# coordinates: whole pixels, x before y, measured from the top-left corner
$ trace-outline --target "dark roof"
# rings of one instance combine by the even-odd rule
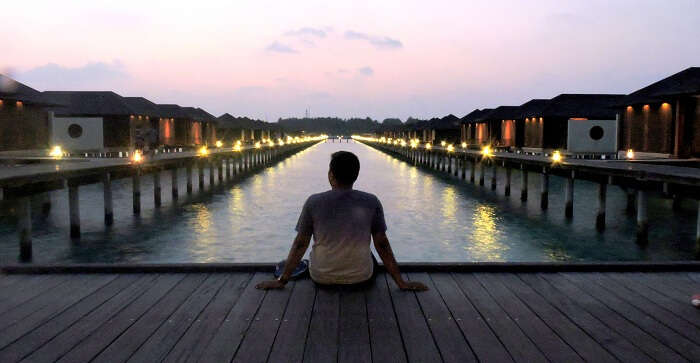
[[[572,117],[585,117],[591,119],[612,119],[616,117],[616,112],[614,108],[625,96],[616,94],[561,94],[551,99],[543,109],[539,113],[535,113],[530,116],[571,118]]]
[[[539,115],[545,109],[548,104],[550,100],[548,99],[533,99],[521,105],[518,110],[519,114],[517,118],[522,119],[532,117],[535,115]]]
[[[181,110],[190,118],[196,121],[209,122],[215,122],[217,118],[200,108],[190,107],[182,107]]]
[[[47,91],[42,94],[54,104],[63,105],[51,108],[56,114],[65,115],[93,115],[97,116],[106,115],[129,115],[138,114],[127,103],[122,96],[110,91]]]
[[[170,118],[189,118],[188,114],[181,109],[183,108],[176,104],[158,104],[156,105],[159,110],[161,117]]]
[[[46,99],[46,98],[42,93],[15,80],[0,73],[0,99],[7,99],[15,101],[20,101],[25,103],[45,105],[51,104],[51,101]]]
[[[627,105],[654,102],[667,101],[668,97],[676,95],[695,94],[700,94],[700,67],[691,67],[684,70],[652,84],[634,92],[622,99],[620,105]]]
[[[461,120],[462,123],[472,123],[487,113],[492,111],[492,109],[488,108],[484,109],[476,109],[471,112],[463,117]]]
[[[513,119],[517,118],[520,114],[518,110],[520,106],[500,106],[490,111],[485,112],[479,117],[474,120],[477,121],[500,120],[507,119]]]
[[[229,114],[230,113],[225,113],[217,118],[217,122],[219,127],[227,129],[244,129],[255,128],[255,121],[247,117],[235,117]]]
[[[431,126],[432,128],[440,130],[459,129],[460,125],[460,119],[452,114],[450,114],[440,119],[431,119]]]
[[[125,102],[134,110],[136,114],[148,116],[153,117],[161,117],[161,112],[157,105],[149,100],[145,98],[141,97],[124,97]]]

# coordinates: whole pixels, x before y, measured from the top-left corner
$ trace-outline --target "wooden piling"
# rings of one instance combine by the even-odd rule
[[[113,225],[114,220],[113,211],[113,201],[111,185],[111,177],[110,173],[104,173],[102,177],[103,185],[104,211],[104,221],[105,225],[109,226]]]
[[[154,199],[154,206],[157,208],[161,206],[161,185],[160,170],[155,170],[153,174],[153,181],[154,189],[153,187]]]
[[[178,169],[176,165],[171,171],[171,193],[173,201],[178,199],[179,194],[178,189]]]
[[[212,158],[208,160],[209,170],[209,185],[210,189],[214,187],[215,185],[215,160],[216,159]]]
[[[45,193],[40,193],[39,196],[41,203],[41,212],[43,217],[48,217],[50,213],[52,205],[51,201],[50,192],[43,192]]]
[[[549,175],[546,169],[547,168],[543,168],[543,172],[541,174],[541,201],[540,205],[542,210],[544,210],[548,209],[548,199],[549,179]]]
[[[18,221],[17,229],[18,231],[20,255],[20,260],[25,261],[29,261],[32,257],[31,214],[31,201],[29,196],[22,196],[17,201],[16,210]]]
[[[69,196],[69,208],[70,230],[70,238],[79,238],[81,233],[80,228],[79,198],[79,186],[76,184],[73,185],[69,184],[68,192]]]
[[[528,171],[521,165],[522,174],[521,183],[521,198],[520,198],[522,202],[526,202],[528,198]]]
[[[218,180],[219,184],[222,184],[224,179],[223,168],[223,163],[225,162],[225,158],[219,158],[221,159],[216,159],[217,161],[217,165],[218,169],[217,172]]]
[[[204,189],[204,160],[200,160],[198,164],[198,180],[199,192],[202,192]]]
[[[141,210],[141,203],[140,196],[141,198],[140,185],[140,176],[141,172],[140,168],[137,169],[132,177],[132,204],[133,214],[139,215]]]
[[[627,189],[629,190],[626,190],[626,213],[630,215],[634,215],[636,207],[635,208],[636,200],[636,194],[635,190],[631,189]]]
[[[565,218],[573,218],[573,210],[574,188],[575,172],[572,170],[569,176],[566,181],[565,198]]]
[[[490,163],[491,165],[492,172],[491,181],[491,190],[494,191],[497,189],[497,166],[496,164],[492,159]]]
[[[641,189],[637,191],[637,243],[644,245],[648,243],[648,199],[647,192]]]
[[[606,200],[607,182],[600,182],[598,185],[598,208],[596,218],[596,228],[598,231],[602,231],[605,229],[606,207]]]
[[[226,178],[229,182],[231,180],[232,174],[231,170],[232,166],[232,161],[230,157],[226,157],[224,160],[224,161],[226,165]]]
[[[472,184],[475,183],[475,178],[477,161],[476,157],[475,157],[470,160],[470,181]]]
[[[191,195],[193,191],[193,179],[192,162],[188,162],[186,165],[186,180],[187,178],[186,185],[186,191],[188,195]]]
[[[479,179],[479,184],[480,186],[484,186],[485,176],[485,164],[486,160],[482,159],[479,163],[480,172]]]
[[[504,192],[505,196],[510,196],[511,192],[511,180],[512,168],[508,166],[506,166],[506,179],[505,190]]]

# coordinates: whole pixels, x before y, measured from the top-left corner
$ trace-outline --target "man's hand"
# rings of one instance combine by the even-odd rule
[[[424,284],[420,282],[416,281],[402,281],[402,283],[398,286],[401,290],[406,291],[427,291],[428,287]]]
[[[257,290],[258,289],[266,290],[275,289],[283,289],[286,285],[280,281],[275,279],[276,280],[270,280],[261,282],[256,285]]]

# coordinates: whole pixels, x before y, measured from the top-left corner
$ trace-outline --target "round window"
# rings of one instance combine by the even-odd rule
[[[68,133],[71,138],[78,138],[82,136],[83,130],[83,129],[80,125],[76,124],[71,124],[68,128]]]
[[[592,140],[600,140],[604,135],[604,129],[600,126],[594,126],[590,129],[589,134]]]

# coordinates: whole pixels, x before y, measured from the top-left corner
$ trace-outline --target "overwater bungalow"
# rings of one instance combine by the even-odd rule
[[[38,149],[49,149],[50,134],[48,112],[43,108],[51,103],[38,91],[0,73],[0,124],[3,130],[0,134],[0,151],[8,151]]]
[[[461,120],[461,126],[462,142],[465,142],[471,145],[481,145],[488,143],[489,137],[487,125],[484,123],[476,122],[484,115],[492,111],[489,107],[485,109],[476,109],[464,116]]]
[[[440,142],[444,141],[452,144],[459,143],[460,139],[460,125],[461,119],[452,114],[450,114],[442,118],[435,118],[430,120],[430,128],[433,132],[434,136],[433,138],[435,142]]]
[[[190,143],[196,145],[213,145],[216,141],[216,117],[200,108],[190,107],[182,107],[182,111],[188,116],[192,123],[190,136],[191,135]]]
[[[700,157],[700,67],[691,67],[645,87],[630,94],[621,100],[622,107],[620,111],[621,127],[621,143],[624,149],[632,149],[636,151],[674,157]]]
[[[515,120],[516,130],[516,147],[523,148],[541,148],[542,142],[543,117],[537,117],[534,115],[540,115],[546,107],[550,100],[546,99],[533,99],[521,105],[518,109],[518,115]]]
[[[477,140],[479,144],[487,143],[496,147],[505,148],[515,147],[515,119],[519,115],[518,106],[500,106],[490,111],[482,113],[482,116],[476,118],[474,122],[476,126]],[[480,134],[481,138],[478,137]]]

